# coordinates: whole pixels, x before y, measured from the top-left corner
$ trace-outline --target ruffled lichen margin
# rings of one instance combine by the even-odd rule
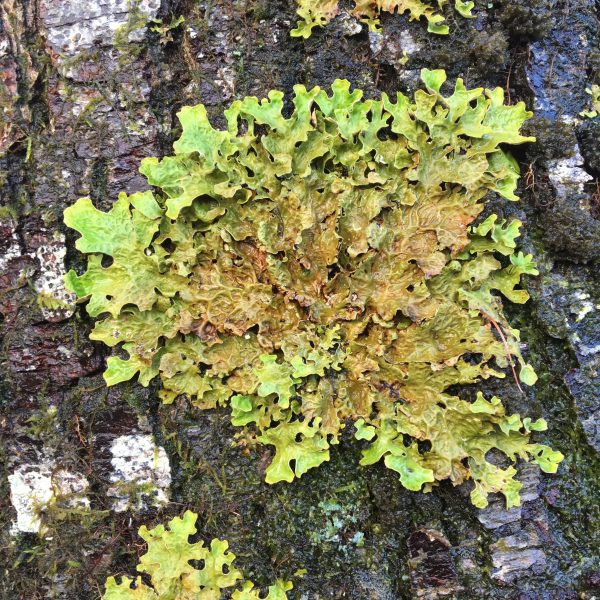
[[[102,600],[184,600],[192,598],[214,600],[222,597],[222,593],[226,590],[232,600],[287,600],[287,592],[293,588],[292,583],[280,579],[270,586],[266,596],[261,594],[251,581],[243,579],[243,573],[233,565],[236,556],[227,550],[229,546],[226,540],[213,539],[207,547],[202,541],[190,542],[190,537],[196,534],[196,514],[188,510],[182,516],[172,518],[166,526],[160,524],[149,530],[144,524],[139,530],[139,534],[147,544],[147,551],[141,556],[137,571],[145,574],[152,585],[147,585],[140,576],[133,580],[126,576],[120,577],[120,581],[111,576],[107,579]]]
[[[368,25],[369,31],[378,31],[380,27],[380,12],[396,13],[400,14],[407,13],[410,20],[419,20],[423,17],[427,22],[429,32],[441,35],[449,34],[449,28],[441,11],[449,0],[354,0],[354,5],[350,13]],[[295,29],[291,31],[292,37],[310,38],[313,28],[326,25],[341,12],[338,0],[297,0],[297,13],[300,18]],[[453,0],[453,4],[456,11],[465,18],[473,18],[472,12],[475,4],[472,0]]]
[[[515,377],[515,385],[536,383],[535,371],[521,357],[518,331],[512,329],[502,313],[501,295],[516,303],[526,302],[529,294],[519,287],[522,275],[537,275],[531,256],[515,251],[521,223],[499,221],[493,214],[476,226],[472,225],[494,192],[513,202],[519,173],[517,163],[500,145],[532,141],[518,132],[530,114],[522,103],[507,107],[502,90],[466,89],[460,78],[449,98],[440,93],[446,73],[424,69],[421,76],[427,90],[416,90],[413,101],[399,92],[395,99],[366,100],[344,80],[333,82],[331,96],[325,90],[295,85],[290,117],[284,116],[284,93],[271,91],[267,99],[243,98],[226,110],[227,130],[213,129],[203,105],[181,109],[182,137],[174,144],[175,156],[143,159],[141,171],[156,190],[121,196],[109,212],[98,211],[86,197],[65,211],[65,223],[81,233],[76,248],[90,255],[86,273],[69,272],[66,283],[87,305],[88,314],[99,319],[90,337],[112,347],[120,344],[130,358],[109,357],[105,379],[110,386],[137,376],[142,386],[160,376],[162,402],[169,403],[182,394],[200,409],[230,408],[232,424],[240,427],[237,444],[274,446],[274,457],[266,473],[266,482],[290,481],[329,459],[329,450],[351,422],[364,446],[361,464],[383,463],[399,473],[401,483],[410,490],[429,490],[435,482],[449,478],[454,485],[473,479],[472,502],[485,507],[489,492],[503,492],[509,507],[520,503],[515,465],[488,461],[490,450],[500,451],[508,462],[533,458],[545,472],[555,472],[562,454],[530,440],[530,432],[544,430],[547,423],[506,413],[500,399],[478,392],[475,402],[460,398],[454,389],[493,377]]]

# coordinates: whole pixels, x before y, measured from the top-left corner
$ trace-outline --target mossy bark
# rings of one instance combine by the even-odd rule
[[[188,507],[199,513],[201,537],[227,539],[246,575],[263,585],[280,576],[294,579],[293,598],[450,598],[590,599],[600,591],[598,508],[600,289],[598,279],[600,218],[598,122],[577,116],[588,104],[585,87],[600,81],[599,27],[593,0],[477,1],[474,20],[466,20],[447,9],[450,36],[428,35],[424,24],[384,14],[381,34],[370,34],[344,14],[306,41],[288,36],[295,19],[293,0],[230,0],[139,2],[129,10],[116,1],[89,4],[60,0],[7,0],[0,10],[0,285],[2,471],[0,475],[0,598],[99,598],[106,575],[132,571],[142,549],[136,536],[138,524],[163,522]],[[336,78],[346,78],[370,96],[414,89],[420,68],[445,68],[450,78],[462,76],[470,86],[504,87],[511,101],[524,100],[537,114],[528,127],[539,141],[517,150],[523,173],[520,204],[498,203],[493,210],[525,220],[524,249],[535,254],[542,275],[527,282],[533,300],[510,311],[541,381],[524,397],[510,381],[488,387],[518,412],[547,418],[551,430],[540,437],[566,456],[556,476],[541,475],[535,467],[522,465],[523,507],[506,511],[499,497],[484,511],[469,505],[467,484],[456,489],[445,482],[428,495],[407,491],[385,467],[358,468],[360,448],[349,434],[332,452],[331,461],[292,484],[266,485],[263,479],[269,448],[247,451],[231,446],[235,432],[222,412],[196,412],[184,401],[161,406],[154,391],[131,383],[107,390],[101,377],[107,349],[86,340],[91,321],[80,308],[72,315],[60,291],[65,249],[68,267],[82,266],[72,235],[62,224],[62,210],[80,196],[90,195],[98,207],[107,209],[120,192],[146,189],[137,168],[142,157],[167,154],[177,133],[176,111],[183,105],[204,102],[216,124],[232,98],[265,95],[273,87],[289,93],[295,83],[327,86]],[[171,503],[161,508],[114,514],[108,492],[111,469],[109,446],[117,436],[150,433],[167,451],[172,468]],[[8,532],[15,517],[7,477],[20,467],[45,462],[86,476],[91,511],[75,510],[59,503],[43,511],[44,535]],[[173,16],[186,20],[170,30]],[[50,307],[45,294],[62,300]]]

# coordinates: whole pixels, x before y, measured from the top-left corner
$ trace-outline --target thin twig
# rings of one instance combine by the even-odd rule
[[[509,361],[515,382],[520,392],[524,394],[524,392],[520,385],[515,368],[514,361],[506,338],[502,330],[496,321],[487,313],[481,309],[480,310],[481,314],[494,326],[498,333],[502,341],[506,351]]]

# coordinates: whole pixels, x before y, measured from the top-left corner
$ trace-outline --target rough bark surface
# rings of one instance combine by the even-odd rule
[[[600,82],[599,9],[593,0],[477,0],[474,20],[463,20],[448,8],[449,36],[431,36],[423,24],[385,14],[382,33],[369,33],[345,13],[306,41],[288,36],[295,19],[293,0],[97,0],[3,0],[0,10],[0,460],[0,597],[8,599],[64,598],[69,600],[99,598],[106,575],[132,572],[143,547],[135,534],[139,525],[161,522],[189,507],[199,513],[200,536],[227,538],[247,576],[264,585],[279,575],[294,579],[292,598],[412,599],[593,599],[600,594],[598,485],[600,438],[600,243],[600,120],[579,117],[588,104],[587,85]],[[481,511],[468,503],[468,486],[441,485],[428,495],[406,491],[384,466],[360,469],[358,445],[348,438],[332,452],[332,460],[291,485],[267,486],[262,479],[269,449],[246,454],[231,445],[234,433],[225,414],[197,412],[184,402],[162,407],[153,391],[132,383],[107,389],[101,377],[107,349],[86,339],[91,322],[61,285],[65,267],[82,267],[82,258],[74,250],[74,235],[62,224],[62,211],[80,196],[89,194],[99,208],[107,209],[120,192],[147,189],[137,168],[142,157],[167,154],[177,133],[176,111],[183,105],[204,102],[217,125],[223,108],[235,97],[266,95],[273,87],[289,92],[295,83],[327,86],[336,78],[347,78],[368,96],[414,89],[421,67],[446,68],[450,79],[461,75],[469,85],[504,86],[511,101],[524,100],[537,114],[527,127],[539,141],[517,150],[523,173],[520,204],[495,206],[499,214],[519,216],[526,224],[522,247],[535,255],[542,275],[527,282],[533,300],[510,310],[541,380],[525,397],[509,383],[491,385],[515,411],[547,418],[551,430],[538,437],[566,455],[557,475],[547,476],[531,465],[522,465],[523,506],[506,511],[499,497]],[[136,476],[143,490],[126,487]],[[186,20],[170,30],[169,24],[180,15]]]

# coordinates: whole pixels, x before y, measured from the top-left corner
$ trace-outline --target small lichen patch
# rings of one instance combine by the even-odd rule
[[[45,460],[37,464],[25,464],[18,467],[8,478],[10,486],[11,500],[17,514],[16,520],[13,524],[11,531],[14,535],[20,532],[33,533],[43,533],[43,513],[50,505],[59,502],[66,506],[87,509],[90,505],[86,493],[89,485],[87,479],[83,475],[58,468],[53,460]]]
[[[567,197],[570,193],[574,191],[580,194],[584,193],[585,184],[594,179],[584,168],[584,161],[577,146],[572,156],[568,158],[549,161],[548,166],[550,180],[556,190],[558,196],[562,198]]]
[[[413,54],[421,50],[421,44],[414,39],[410,32],[406,30],[402,30],[400,33],[400,44],[402,49],[409,55]]]
[[[592,313],[600,307],[594,305],[594,304],[590,299],[590,295],[581,291],[576,291],[573,296],[575,301],[571,311],[575,318],[575,322],[581,322],[588,314]]]
[[[66,253],[65,240],[64,235],[57,232],[52,235],[42,230],[39,237],[46,239],[35,251],[23,252],[14,223],[9,221],[3,228],[7,235],[0,243],[0,272],[7,272],[11,262],[25,256],[25,269],[21,264],[20,277],[24,280],[30,277],[34,289],[37,293],[37,301],[45,320],[52,321],[61,321],[71,316],[75,310],[76,295],[65,287],[65,280],[66,270],[64,264]],[[34,262],[35,267],[30,263]]]
[[[124,435],[114,439],[110,446],[112,471],[110,475],[110,480],[112,484],[107,492],[108,496],[114,498],[112,507],[115,512],[122,512],[129,509],[138,510],[152,506],[159,506],[167,503],[171,481],[171,472],[168,457],[163,447],[155,445],[151,435],[135,434]]]
[[[368,25],[370,31],[374,32],[379,30],[381,12],[385,12],[402,14],[407,13],[411,21],[423,18],[427,21],[429,32],[443,35],[449,33],[449,28],[445,23],[445,19],[439,10],[448,0],[437,0],[437,4],[432,0],[354,0],[354,6],[351,11],[352,15]],[[338,0],[297,0],[297,13],[300,18],[295,29],[291,31],[291,36],[307,38],[311,35],[313,28],[323,26],[328,23],[341,12]],[[454,9],[465,18],[470,18],[474,16],[471,11],[474,7],[474,2],[467,0],[454,0]]]
[[[66,270],[64,265],[66,250],[64,235],[56,233],[51,241],[38,247],[35,254],[39,267],[33,284],[38,296],[37,300],[46,321],[61,321],[71,316],[75,308],[76,295],[65,287],[65,280]]]
[[[358,520],[351,510],[335,501],[322,501],[315,507],[311,508],[311,523],[325,523],[322,527],[316,528],[309,533],[309,538],[312,543],[319,546],[325,543],[334,545],[340,553],[347,556],[356,548],[364,546],[364,532],[358,529]]]
[[[244,580],[242,572],[233,565],[236,556],[228,550],[229,546],[227,541],[214,538],[207,547],[202,540],[190,543],[189,538],[198,532],[195,524],[198,515],[187,510],[182,517],[175,517],[166,526],[158,525],[152,529],[142,526],[138,533],[147,543],[147,550],[140,558],[136,571],[146,574],[149,585],[138,576],[135,581],[123,575],[118,583],[114,577],[107,578],[103,600],[188,600],[195,599],[215,600],[225,597],[237,600],[286,600],[288,591],[293,588],[292,582],[279,579],[269,587],[266,597],[250,580]]]
[[[133,14],[139,17],[140,25],[128,32],[128,41],[140,41],[144,34],[144,24],[157,15],[161,0],[48,0],[43,3],[42,19],[47,30],[48,41],[56,51],[72,56],[97,44],[110,45],[116,33],[131,20]]]
[[[7,224],[8,234],[4,240],[0,241],[0,272],[6,272],[10,262],[22,255],[21,249],[16,231],[16,227],[11,221]]]

